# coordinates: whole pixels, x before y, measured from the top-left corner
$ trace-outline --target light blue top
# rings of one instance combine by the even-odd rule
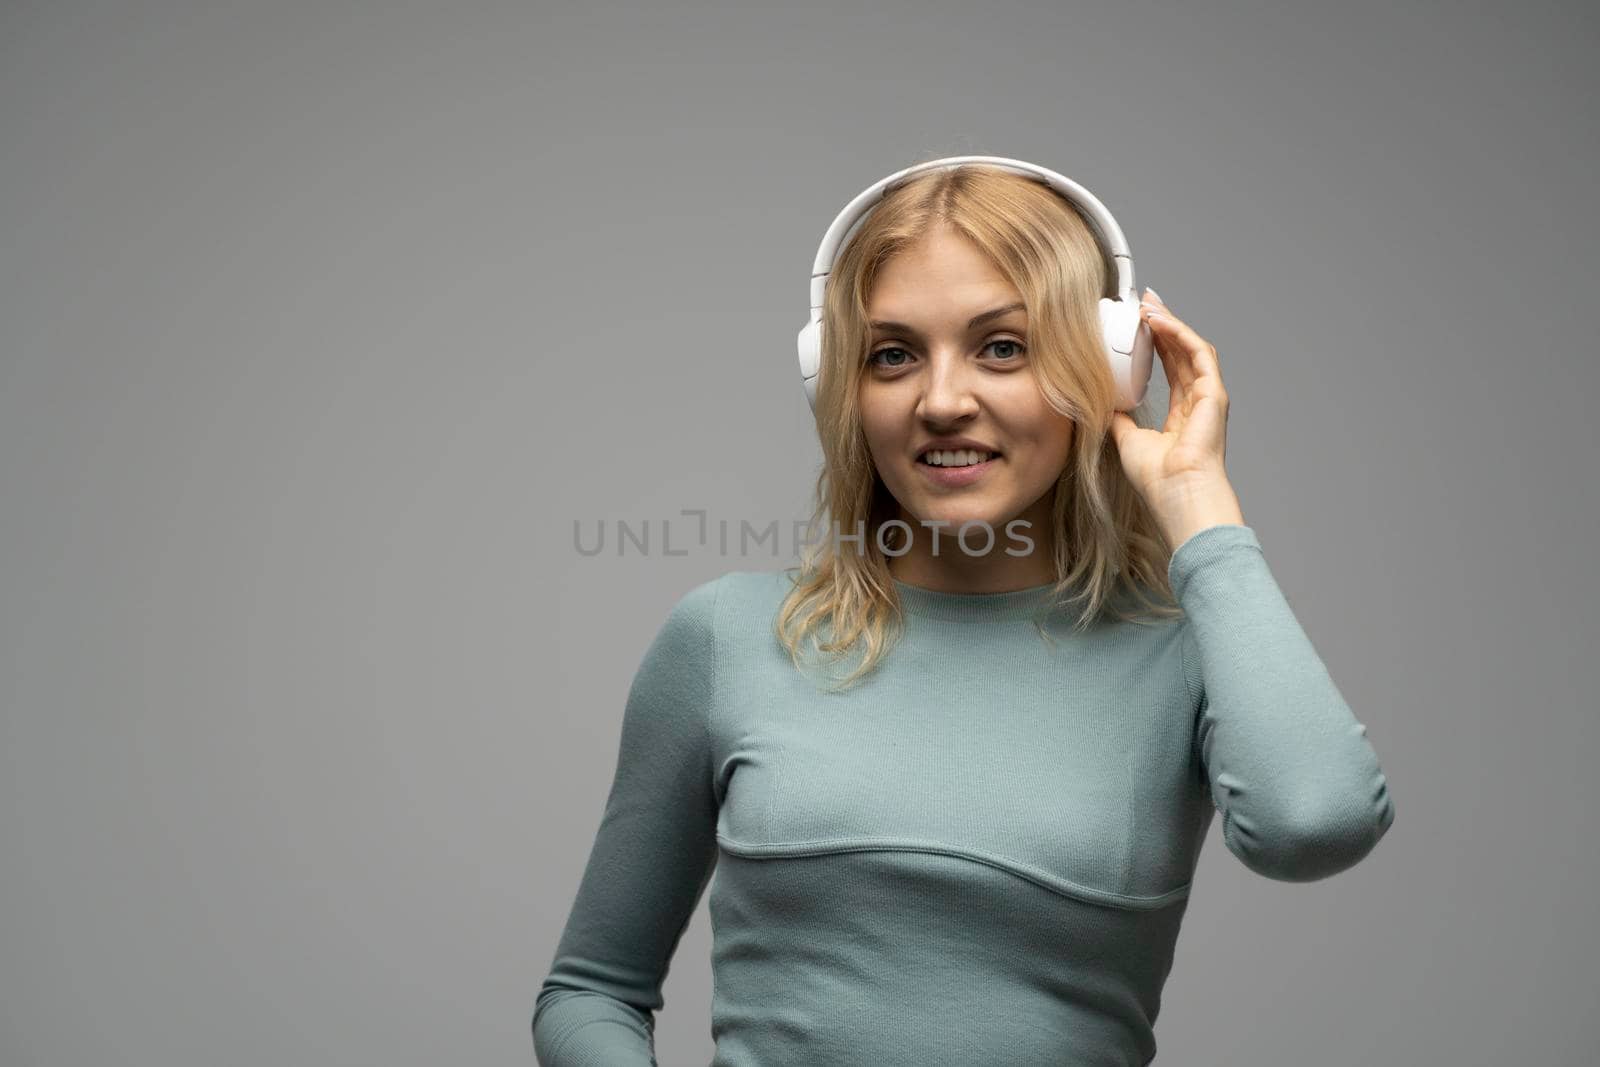
[[[973,1064],[1147,1065],[1156,1053],[1153,1029],[1203,838],[1217,809],[1226,847],[1254,872],[1290,882],[1324,878],[1359,862],[1391,826],[1395,811],[1374,750],[1275,583],[1252,528],[1228,523],[1198,531],[1174,552],[1168,574],[1185,618],[1142,625],[1109,618],[1084,634],[1070,633],[1071,608],[1050,613],[1048,645],[1030,621],[1050,587],[967,596],[896,583],[908,615],[903,639],[857,687],[829,695],[796,670],[772,631],[776,612],[792,578],[785,572],[733,572],[689,590],[675,606],[643,658],[626,701],[615,777],[575,901],[532,1017],[535,1056],[543,1067],[653,1065],[653,1025],[670,959],[709,880],[712,930],[714,1067]]]

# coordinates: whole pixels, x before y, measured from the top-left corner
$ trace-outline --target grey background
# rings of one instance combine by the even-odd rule
[[[804,520],[820,455],[794,363],[809,264],[827,221],[866,184],[915,161],[966,152],[1030,158],[1084,182],[1120,217],[1146,283],[1218,346],[1232,401],[1228,470],[1280,585],[1378,750],[1396,800],[1397,824],[1367,861],[1329,881],[1293,886],[1250,874],[1212,828],[1157,1027],[1161,1064],[1585,1064],[1596,1058],[1596,623],[1595,106],[1595,9],[1576,3],[816,3],[10,3],[0,11],[0,1054],[7,1065],[531,1063],[529,1018],[600,819],[630,677],[673,601],[700,580],[793,560],[695,545],[686,507],[732,523]],[[672,966],[658,1032],[664,1066],[709,1060],[709,929],[703,900]],[[673,524],[674,552],[578,554],[573,522]]]

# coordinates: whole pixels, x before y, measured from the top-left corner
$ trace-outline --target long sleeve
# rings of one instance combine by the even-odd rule
[[[1371,851],[1393,822],[1394,808],[1378,759],[1362,725],[1348,707],[1272,576],[1254,531],[1246,525],[1222,524],[1197,531],[1174,551],[1168,571],[1172,589],[1185,613],[1184,670],[1191,694],[1199,699],[1195,736],[1213,802],[1222,814],[1225,846],[1253,871],[1278,880],[1300,882],[1321,879],[1351,867]]]
[[[714,619],[718,585],[714,579],[688,591],[673,608],[643,658],[627,697],[613,782],[591,853],[549,974],[537,996],[531,1025],[535,1054],[541,1067],[617,1067],[654,1065],[654,1013],[663,1006],[661,988],[677,946],[715,866],[717,810],[708,719],[714,697]]]

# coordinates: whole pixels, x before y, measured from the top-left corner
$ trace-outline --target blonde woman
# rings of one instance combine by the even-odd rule
[[[1362,860],[1392,824],[1395,810],[1374,750],[1276,585],[1223,467],[1228,401],[1215,348],[1148,291],[1139,312],[1168,378],[1171,408],[1159,432],[1122,411],[1097,312],[1120,267],[1074,205],[1042,182],[996,166],[931,166],[887,193],[843,246],[826,280],[816,413],[824,460],[815,505],[829,535],[789,571],[735,571],[690,590],[673,608],[637,671],[625,708],[615,777],[582,882],[532,1019],[536,1058],[545,1066],[654,1064],[653,1021],[673,951],[709,882],[715,982],[711,1023],[717,1067],[1148,1064],[1155,1056],[1154,1026],[1203,839],[1217,810],[1227,849],[1261,876],[1294,882],[1325,878]]]

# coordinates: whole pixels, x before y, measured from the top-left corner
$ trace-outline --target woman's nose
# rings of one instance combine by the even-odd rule
[[[936,353],[930,361],[919,406],[924,415],[935,420],[952,418],[976,410],[977,405],[969,370],[958,355]]]

